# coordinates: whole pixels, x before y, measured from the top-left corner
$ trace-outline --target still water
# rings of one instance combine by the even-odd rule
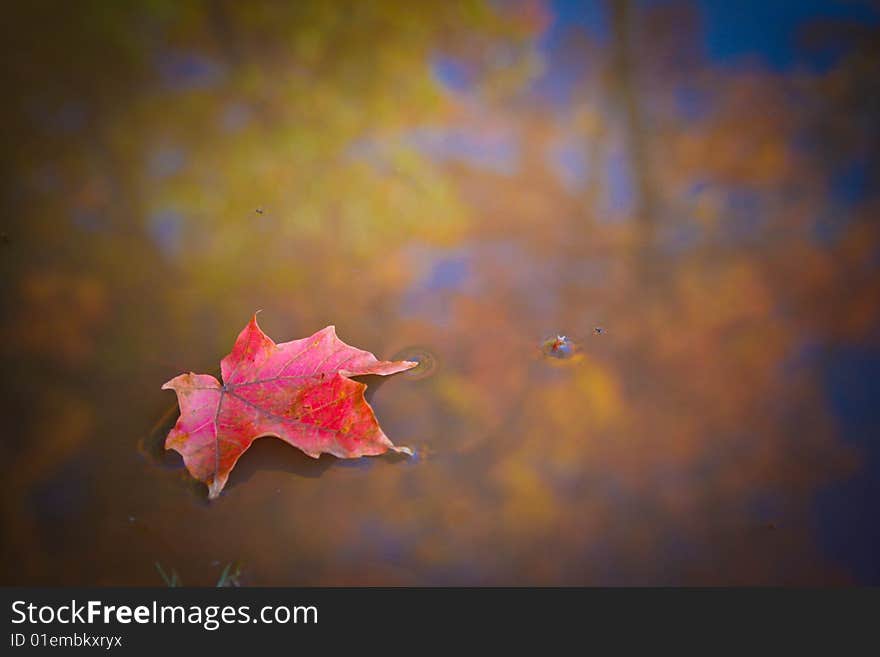
[[[859,49],[879,41],[867,40],[822,69],[780,72],[760,64],[726,67],[692,46],[703,39],[694,4],[612,3],[595,26],[566,3],[472,3],[461,13],[450,3],[372,3],[342,10],[334,2],[212,4],[192,14],[153,5],[123,13],[97,4],[73,15],[14,9],[19,29],[3,38],[17,95],[0,117],[10,145],[4,170],[15,187],[4,202],[2,262],[3,584],[165,585],[159,569],[188,585],[213,585],[220,579],[243,585],[427,585],[848,584],[880,581],[878,568],[876,412],[879,224],[870,125],[856,89],[880,79]],[[214,502],[162,443],[177,414],[174,394],[159,387],[181,372],[213,373],[254,311],[275,342],[299,339],[333,323],[341,339],[385,359],[418,359],[420,367],[391,377],[365,377],[368,398],[386,435],[416,452],[350,460],[310,457],[276,439],[260,438],[238,462],[221,497]],[[861,167],[862,187],[845,184],[852,166]],[[597,38],[561,38],[568,28]],[[52,32],[33,46],[34,29]]]

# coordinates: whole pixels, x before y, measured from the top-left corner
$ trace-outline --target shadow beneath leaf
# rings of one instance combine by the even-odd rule
[[[182,458],[174,450],[165,450],[165,440],[169,431],[173,428],[179,416],[177,401],[165,410],[150,430],[138,440],[137,445],[138,452],[146,460],[163,468],[175,470],[184,468]]]
[[[290,473],[301,477],[314,478],[320,477],[327,469],[340,461],[331,455],[323,455],[318,459],[313,459],[298,449],[275,437],[264,437],[256,440],[242,456],[230,474],[227,484],[224,490],[228,491],[248,481],[257,473],[263,471],[273,471]]]
[[[377,390],[388,380],[388,376],[372,375],[373,374],[355,377],[351,377],[353,380],[358,381],[367,385],[364,395],[367,402],[372,404],[372,400]]]

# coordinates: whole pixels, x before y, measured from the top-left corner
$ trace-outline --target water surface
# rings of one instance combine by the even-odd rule
[[[577,3],[474,3],[474,12],[457,12],[452,3],[359,3],[344,10],[324,2],[207,4],[191,15],[153,4],[127,11],[89,2],[81,10],[8,8],[3,48],[13,92],[0,117],[8,149],[0,262],[3,437],[2,584],[163,585],[155,563],[190,585],[213,585],[228,563],[240,566],[240,583],[256,585],[647,584],[878,584],[876,411],[870,381],[877,379],[878,263],[876,133],[864,90],[877,87],[876,24],[861,21],[839,56],[817,71],[719,62],[704,54],[699,8],[686,3],[619,3],[630,12],[579,13]],[[276,439],[258,439],[237,466],[216,502],[161,442],[175,415],[174,394],[159,387],[180,372],[214,373],[254,310],[275,341],[298,339],[332,323],[343,340],[384,358],[417,358],[420,368],[388,378],[366,377],[367,395],[387,436],[416,453],[344,461],[325,455],[315,460]],[[815,34],[834,40],[834,26],[819,24]]]

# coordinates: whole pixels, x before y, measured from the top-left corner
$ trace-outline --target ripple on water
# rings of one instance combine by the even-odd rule
[[[414,361],[418,363],[416,367],[401,373],[400,375],[415,380],[426,378],[435,374],[439,366],[439,362],[436,356],[426,348],[418,346],[412,346],[401,349],[392,356],[390,360],[401,360]]]

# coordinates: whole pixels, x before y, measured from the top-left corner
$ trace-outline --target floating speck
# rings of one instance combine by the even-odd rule
[[[596,326],[595,328],[594,326],[593,333],[596,335],[600,335],[605,333],[605,329],[604,328],[600,326]]]
[[[578,347],[574,340],[567,336],[562,334],[557,334],[545,339],[541,344],[541,352],[545,357],[558,359],[562,360],[572,358],[578,351]]]

